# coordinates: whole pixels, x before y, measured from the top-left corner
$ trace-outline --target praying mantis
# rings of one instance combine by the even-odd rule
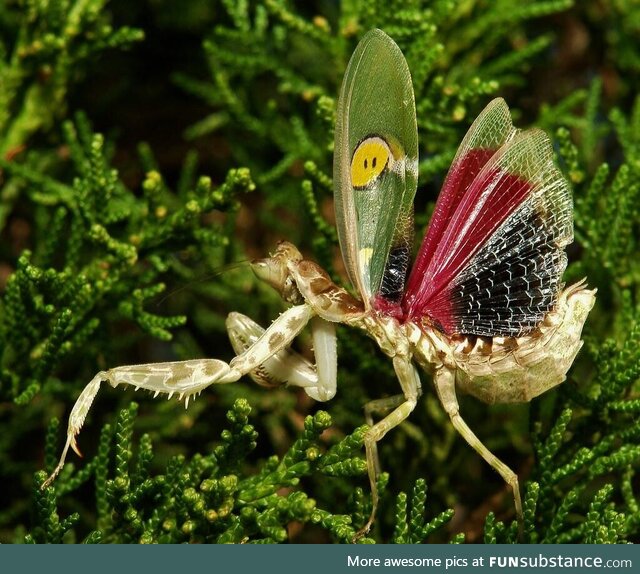
[[[360,533],[370,530],[379,504],[377,443],[412,413],[423,390],[418,367],[431,378],[437,397],[457,432],[510,486],[519,523],[524,517],[517,474],[490,451],[463,420],[457,400],[458,389],[488,403],[524,403],[563,382],[582,344],[580,334],[596,296],[582,281],[567,287],[560,280],[568,261],[564,249],[573,239],[572,202],[569,184],[554,163],[550,140],[542,130],[515,130],[508,107],[502,98],[491,101],[478,116],[460,145],[444,184],[422,244],[410,269],[413,235],[413,203],[418,181],[418,140],[413,86],[407,62],[396,43],[381,30],[371,30],[359,42],[347,68],[338,101],[334,159],[335,209],[339,240],[346,270],[357,296],[335,284],[320,266],[304,257],[292,243],[282,241],[271,256],[251,263],[255,275],[275,289],[289,306],[266,330],[237,311],[228,316],[226,326],[236,355],[229,363],[215,358],[117,367],[98,373],[81,392],[70,414],[65,445],[58,465],[42,487],[48,487],[63,467],[69,447],[79,454],[76,437],[102,384],[132,386],[186,400],[212,385],[233,383],[247,375],[263,386],[298,386],[316,401],[332,400],[337,390],[336,324],[364,330],[391,360],[402,392],[369,402],[363,409],[369,429],[363,437],[372,498],[372,513]],[[308,324],[311,331],[315,360],[314,364],[289,346]]]

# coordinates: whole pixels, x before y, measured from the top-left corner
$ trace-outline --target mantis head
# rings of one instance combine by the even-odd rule
[[[290,270],[290,264],[296,264],[304,259],[299,251],[293,244],[283,241],[278,244],[275,252],[269,257],[255,260],[251,263],[251,267],[255,275],[260,279],[272,287],[282,296],[284,300],[293,304],[299,304],[303,302],[303,298],[293,277]]]

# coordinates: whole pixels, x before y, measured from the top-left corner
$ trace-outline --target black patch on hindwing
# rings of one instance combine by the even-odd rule
[[[490,336],[521,336],[532,331],[543,321],[546,314],[553,309],[562,286],[560,280],[566,266],[567,260],[563,248],[557,245],[553,228],[547,220],[530,205],[525,204],[518,210],[517,217],[510,217],[479,251],[455,280],[450,292],[453,316],[457,333]]]

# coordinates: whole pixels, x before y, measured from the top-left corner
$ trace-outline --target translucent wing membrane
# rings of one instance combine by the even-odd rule
[[[413,271],[405,298],[405,307],[408,318],[415,320],[426,316],[444,332],[496,336],[518,336],[534,329],[554,305],[558,294],[560,278],[566,266],[566,257],[562,249],[573,239],[571,196],[568,184],[554,164],[550,140],[541,130],[509,134],[506,142],[486,163],[459,200],[428,260],[421,254],[424,271],[419,277]]]
[[[395,302],[399,308],[409,263],[413,233],[413,201],[417,184],[417,130],[413,89],[408,66],[398,46],[381,30],[371,30],[359,43],[348,65],[338,102],[334,159],[334,178],[336,218],[341,249],[349,277],[359,292],[368,310],[376,298]]]
[[[440,242],[459,203],[471,184],[484,166],[500,147],[515,135],[516,131],[512,124],[511,117],[507,104],[502,98],[496,98],[489,103],[474,122],[459,147],[437,201],[428,229],[417,257],[408,284],[408,291],[415,291],[423,279],[426,269],[433,257],[436,247]]]

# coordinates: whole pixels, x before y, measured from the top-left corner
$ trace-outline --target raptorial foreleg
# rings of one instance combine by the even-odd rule
[[[328,401],[335,395],[337,382],[337,361],[335,325],[319,317],[312,317],[311,328],[316,365],[312,363],[304,357],[287,346],[274,353],[249,373],[252,379],[260,385],[271,387],[285,385],[301,387],[313,399],[319,401]],[[264,336],[265,330],[257,323],[243,314],[235,312],[228,315],[226,325],[233,348],[240,355],[255,345],[260,338]]]
[[[99,372],[83,390],[73,407],[69,419],[66,442],[58,464],[52,473],[43,484],[42,488],[47,487],[62,469],[70,447],[80,456],[75,437],[80,431],[88,412],[103,381],[107,382],[113,387],[123,384],[145,389],[154,392],[156,396],[161,393],[171,396],[176,394],[188,404],[189,398],[212,384],[225,384],[235,382],[288,345],[302,329],[313,315],[312,309],[305,304],[290,308],[281,314],[254,344],[228,364],[223,361],[214,359],[206,359],[126,366],[119,367]]]
[[[75,438],[80,431],[91,406],[100,388],[102,382],[107,382],[114,388],[120,385],[130,385],[138,389],[142,388],[153,392],[155,396],[166,393],[170,399],[175,394],[181,399],[185,399],[185,406],[188,406],[189,398],[213,383],[222,383],[233,382],[239,378],[240,374],[232,370],[227,363],[212,358],[186,361],[123,366],[99,372],[84,389],[76,401],[69,416],[66,443],[58,464],[52,473],[43,484],[42,488],[47,487],[62,469],[69,447],[81,457]]]

